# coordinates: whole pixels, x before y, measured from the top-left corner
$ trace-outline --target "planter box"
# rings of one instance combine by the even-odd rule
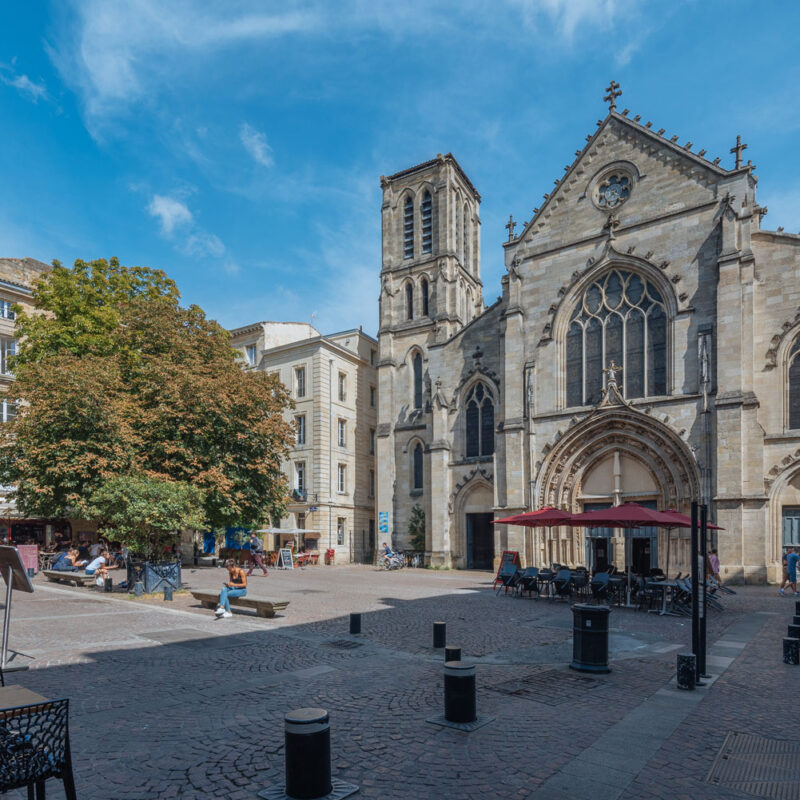
[[[181,565],[179,561],[155,562],[129,561],[127,575],[127,585],[131,591],[136,582],[141,581],[145,593],[162,592],[166,586],[170,586],[173,590],[179,590],[181,586]]]

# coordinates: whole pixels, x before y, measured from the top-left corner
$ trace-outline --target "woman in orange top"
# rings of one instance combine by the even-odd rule
[[[238,567],[233,559],[228,559],[225,564],[229,574],[229,580],[224,585],[220,593],[219,605],[214,614],[219,618],[229,618],[233,616],[231,612],[229,598],[241,597],[246,595],[246,590],[247,578],[244,570]]]

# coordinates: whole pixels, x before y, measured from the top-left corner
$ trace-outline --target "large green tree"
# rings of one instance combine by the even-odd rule
[[[19,313],[18,330],[22,336],[15,364],[17,380],[12,391],[21,401],[18,419],[0,429],[0,480],[16,487],[17,502],[25,513],[46,516],[69,515],[97,519],[107,512],[109,497],[157,496],[141,483],[119,484],[121,478],[181,484],[199,491],[171,496],[194,497],[201,505],[203,523],[215,527],[239,524],[259,524],[283,512],[287,489],[279,467],[292,439],[292,428],[282,417],[291,400],[276,377],[242,369],[226,332],[195,306],[181,307],[177,287],[163,273],[142,268],[125,268],[115,260],[82,262],[69,269],[56,264],[35,288],[33,313]]]

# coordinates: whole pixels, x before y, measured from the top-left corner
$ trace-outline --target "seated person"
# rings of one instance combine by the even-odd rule
[[[84,566],[86,562],[76,563],[78,560],[77,550],[73,550],[69,551],[62,551],[54,560],[50,568],[59,571],[78,571],[80,566]]]
[[[225,563],[229,576],[229,580],[224,585],[220,593],[219,601],[219,605],[214,614],[219,618],[229,618],[233,616],[230,607],[229,599],[239,597],[245,596],[247,592],[247,578],[243,569],[237,566],[233,559],[228,559]]]
[[[84,561],[88,561],[90,559],[90,555],[88,542],[84,541],[81,541],[78,548],[79,558]]]
[[[94,559],[85,567],[85,575],[93,575],[99,572],[102,577],[107,577],[108,571],[119,568],[119,565],[111,562],[110,554],[106,551],[102,551],[100,555]]]

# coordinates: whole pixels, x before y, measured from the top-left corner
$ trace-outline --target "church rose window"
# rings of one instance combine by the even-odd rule
[[[414,254],[414,214],[413,201],[411,197],[407,197],[404,204],[403,227],[404,259],[413,258]]]
[[[788,364],[789,404],[789,412],[788,417],[790,429],[800,429],[800,337],[798,337],[790,350]]]
[[[466,405],[466,454],[468,458],[492,455],[494,451],[494,406],[490,394],[482,383],[477,383],[468,394]]]
[[[663,298],[654,286],[637,274],[613,269],[594,281],[585,291],[574,309],[566,338],[567,406],[591,405],[599,402],[603,386],[603,371],[612,361],[623,368],[620,387],[628,399],[667,394],[667,316]],[[800,366],[798,366],[798,412],[800,416]]]
[[[598,186],[597,205],[603,208],[607,208],[611,209],[620,205],[630,196],[631,186],[631,181],[628,175],[620,173],[615,173],[602,180]]]
[[[421,207],[422,239],[422,253],[427,254],[432,253],[432,200],[430,192],[426,190],[423,196]]]

